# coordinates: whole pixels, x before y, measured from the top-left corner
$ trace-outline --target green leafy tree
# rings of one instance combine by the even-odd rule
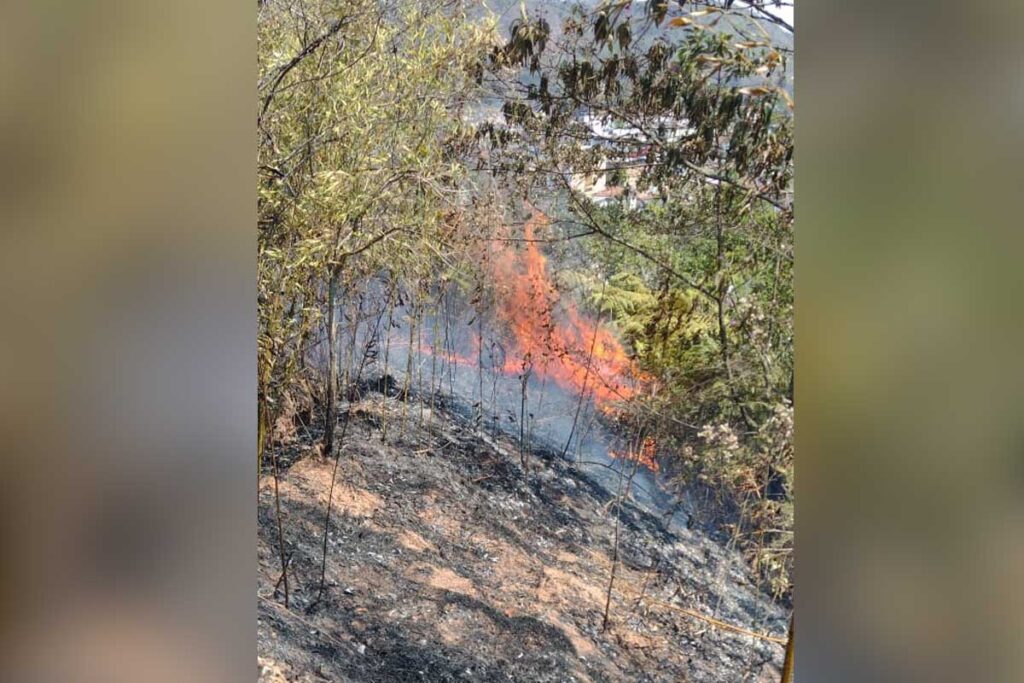
[[[296,388],[309,336],[325,323],[329,362],[325,401],[324,453],[333,452],[338,365],[337,312],[344,291],[384,271],[408,284],[417,282],[455,249],[459,212],[464,208],[466,175],[461,160],[467,141],[461,114],[476,86],[473,74],[492,33],[487,25],[468,21],[461,1],[441,0],[413,3],[373,0],[267,0],[259,8],[259,343],[260,431],[265,432],[272,415]]]
[[[589,267],[562,275],[562,280],[587,294],[593,307],[607,313],[630,343],[640,368],[652,378],[650,393],[634,398],[626,408],[654,421],[659,444],[673,470],[687,486],[703,486],[719,495],[718,518],[730,520],[730,528],[778,594],[788,593],[791,562],[793,478],[791,425],[793,383],[792,292],[793,242],[793,120],[791,27],[770,11],[770,3],[691,2],[621,1],[576,6],[559,27],[524,10],[510,28],[508,41],[492,50],[487,82],[504,100],[503,120],[481,128],[481,140],[492,148],[490,166],[536,194],[560,193],[567,198],[562,223],[570,229],[562,238],[580,241]],[[618,202],[599,202],[589,187],[600,187]]]

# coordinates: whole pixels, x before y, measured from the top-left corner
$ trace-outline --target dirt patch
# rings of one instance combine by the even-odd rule
[[[470,580],[457,574],[449,568],[423,564],[416,564],[409,569],[406,575],[410,579],[427,585],[440,590],[449,591],[477,598],[478,594],[473,584]]]
[[[258,657],[259,676],[259,680],[265,683],[289,683],[289,679],[286,674],[286,670],[280,665],[273,661],[263,657]]]
[[[593,659],[601,656],[600,652],[591,640],[581,632],[575,624],[567,622],[556,611],[549,611],[544,616],[545,620],[552,624],[566,634],[573,646],[578,656],[582,658]]]
[[[418,513],[419,519],[424,523],[445,534],[450,537],[456,537],[461,533],[462,529],[461,524],[448,512],[439,508],[429,497],[425,502],[427,506]]]
[[[550,567],[544,566],[544,577],[536,592],[538,600],[545,603],[570,603],[581,604],[593,609],[603,609],[605,597],[601,587],[583,580],[575,575],[556,567]]]
[[[414,552],[437,552],[436,546],[422,537],[417,533],[408,529],[402,529],[396,541],[403,547]]]
[[[574,564],[578,562],[579,558],[575,553],[567,552],[563,550],[559,550],[556,555],[556,559],[558,563],[565,564]]]
[[[448,604],[443,609],[437,625],[439,635],[444,643],[451,646],[464,646],[470,641],[482,638],[492,637],[495,632],[494,622],[480,611],[464,609],[454,604]]]

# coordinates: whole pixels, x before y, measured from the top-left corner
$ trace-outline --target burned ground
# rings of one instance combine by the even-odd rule
[[[316,454],[316,431],[299,429],[293,442],[279,447],[280,501],[288,564],[289,608],[284,607],[273,476],[262,476],[259,491],[259,661],[262,681],[777,681],[784,646],[724,628],[692,616],[699,613],[739,627],[782,638],[785,630],[785,612],[761,593],[740,557],[699,532],[667,526],[664,520],[630,504],[616,505],[617,496],[550,450],[530,452],[528,473],[521,468],[519,447],[513,437],[481,431],[458,410],[401,404],[393,398],[372,392],[348,406],[328,542],[325,589],[317,601],[324,517],[334,464]],[[616,515],[619,522],[618,560],[607,632],[601,629],[615,541]],[[387,423],[387,441],[382,444],[381,427]]]

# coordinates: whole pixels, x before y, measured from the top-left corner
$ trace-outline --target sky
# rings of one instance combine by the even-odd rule
[[[794,8],[795,0],[785,0],[790,6],[775,7],[766,3],[765,10],[782,19],[790,25],[794,26]],[[747,4],[745,3],[737,2],[737,5]]]
[[[794,8],[795,0],[784,0],[787,6],[776,7],[766,2],[765,10],[782,19],[792,26],[794,25]],[[741,6],[747,4],[739,0],[735,6]],[[636,0],[639,2],[645,2],[648,0]]]
[[[794,8],[795,0],[782,0],[787,4],[778,8],[770,4],[770,0],[762,0],[765,4],[764,6],[765,10],[782,19],[791,26],[794,26]],[[738,0],[734,6],[738,7],[749,4]],[[516,6],[514,3],[508,6],[506,12],[512,11]],[[637,4],[641,4],[649,0],[634,0]],[[571,2],[574,0],[559,0],[564,3]]]

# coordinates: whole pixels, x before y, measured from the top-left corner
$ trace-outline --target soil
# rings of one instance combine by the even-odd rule
[[[328,536],[324,591],[318,591],[326,507],[335,463],[318,455],[316,429],[299,428],[289,443],[277,446],[280,503],[288,569],[288,608],[281,578],[272,458],[267,456],[259,487],[258,665],[260,681],[425,682],[470,681],[589,682],[616,681],[779,681],[784,645],[727,628],[732,626],[781,639],[785,633],[787,612],[760,591],[740,555],[696,530],[666,526],[661,519],[626,502],[554,452],[541,449],[528,454],[529,472],[523,470],[515,436],[483,432],[458,409],[409,404],[406,409],[394,398],[370,392],[341,410],[344,432]],[[607,630],[603,620],[618,526],[618,549]]]

